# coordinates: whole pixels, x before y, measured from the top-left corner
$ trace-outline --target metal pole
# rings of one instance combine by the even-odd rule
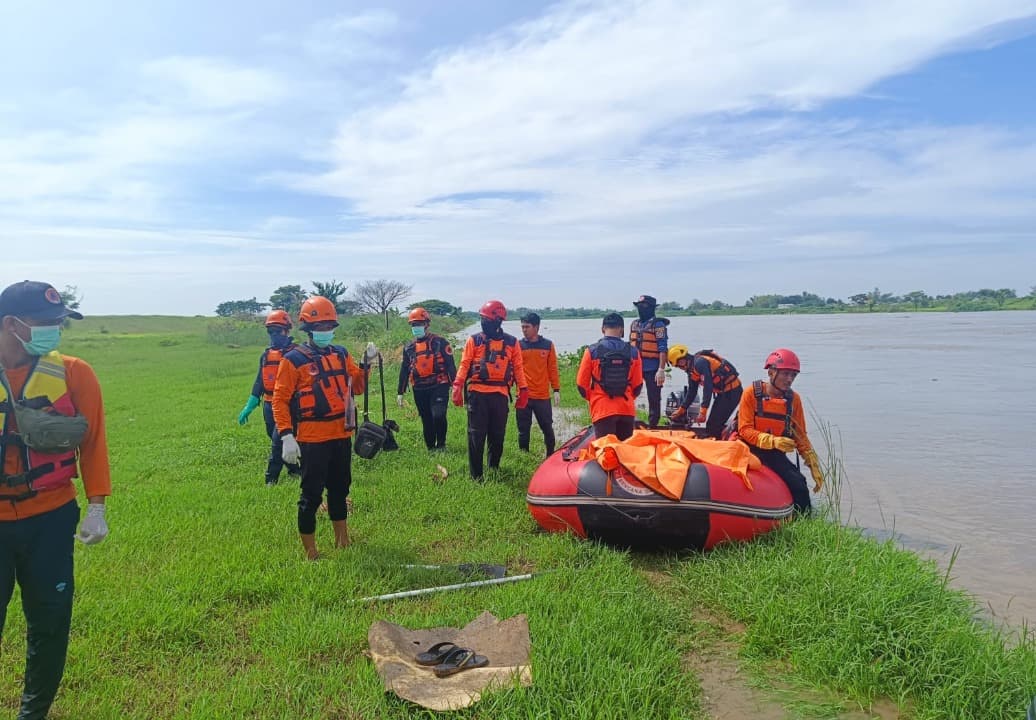
[[[495,585],[526,580],[535,577],[533,573],[521,575],[440,586],[367,597],[351,601],[350,604],[405,598],[434,593],[476,587]]]

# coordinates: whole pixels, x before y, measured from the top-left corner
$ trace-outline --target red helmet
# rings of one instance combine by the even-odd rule
[[[337,311],[334,303],[322,296],[315,295],[306,299],[301,306],[299,317],[299,321],[304,327],[309,324],[321,322],[333,321],[337,323]]]
[[[764,369],[773,368],[779,370],[792,370],[796,372],[800,372],[801,368],[798,356],[792,351],[786,348],[778,348],[769,354],[764,365]]]
[[[287,328],[291,328],[292,324],[291,320],[287,312],[282,309],[275,309],[269,313],[265,321],[265,326],[283,326]]]
[[[492,320],[502,321],[506,319],[507,313],[505,306],[498,300],[489,300],[481,306],[479,313],[480,317],[485,319]]]
[[[423,307],[415,307],[410,312],[408,316],[408,323],[421,322],[430,322],[430,315]]]

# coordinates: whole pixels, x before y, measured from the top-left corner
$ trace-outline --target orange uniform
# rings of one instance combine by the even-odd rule
[[[78,473],[82,480],[87,497],[109,496],[111,492],[111,478],[107,447],[102,397],[99,382],[92,368],[82,359],[62,355],[69,396],[76,411],[87,419],[88,429],[77,451]],[[33,497],[14,502],[0,502],[0,521],[18,520],[54,510],[76,498],[76,487],[71,484],[49,490],[43,490]],[[33,367],[29,365],[4,370],[7,382],[15,396],[20,395]],[[18,446],[11,444],[4,454],[3,471],[8,476],[17,475],[25,469],[21,453],[13,450]],[[6,431],[17,430],[14,414],[9,412]]]
[[[455,382],[460,385],[467,383],[467,389],[472,392],[509,394],[510,386],[515,385],[519,388],[528,387],[522,355],[515,337],[505,333],[498,338],[489,338],[483,333],[477,333],[467,339],[458,370]]]
[[[758,440],[760,433],[769,433],[775,436],[791,437],[794,441],[797,450],[804,458],[813,455],[813,449],[806,432],[806,426],[801,396],[789,390],[792,412],[788,413],[788,400],[776,393],[770,384],[758,381],[745,388],[740,401],[738,412],[738,437],[750,445],[758,447]]]
[[[277,431],[282,435],[293,431],[298,442],[315,443],[352,437],[353,429],[346,429],[346,423],[353,425],[355,418],[347,416],[353,406],[347,396],[348,378],[351,382],[352,395],[362,394],[365,387],[365,374],[343,347],[333,345],[320,349],[308,344],[294,349],[281,360],[274,388],[272,407]]]
[[[524,339],[519,340],[524,367],[525,375],[528,381],[529,397],[533,400],[545,400],[550,399],[551,391],[560,392],[560,383],[555,346],[550,340],[540,336],[535,343]]]
[[[595,423],[603,418],[615,415],[636,416],[635,400],[643,384],[643,369],[640,354],[636,349],[631,347],[630,362],[627,383],[624,394],[612,397],[605,390],[601,384],[601,349],[606,345],[607,349],[620,348],[626,344],[621,338],[606,336],[596,345],[587,348],[584,352],[577,374],[576,383],[581,395],[589,401],[591,421]]]

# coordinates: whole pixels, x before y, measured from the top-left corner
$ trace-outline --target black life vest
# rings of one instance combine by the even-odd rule
[[[591,380],[601,387],[609,397],[624,397],[629,389],[629,376],[632,360],[632,347],[629,343],[623,342],[621,347],[611,347],[605,346],[599,341],[591,352],[591,357],[598,362],[599,376]]]

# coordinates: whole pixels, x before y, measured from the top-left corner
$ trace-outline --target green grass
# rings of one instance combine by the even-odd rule
[[[104,385],[115,489],[109,508],[110,536],[102,545],[76,548],[77,594],[68,669],[51,718],[405,718],[438,716],[386,694],[365,651],[367,629],[381,619],[413,628],[465,624],[486,609],[501,618],[526,613],[532,637],[534,686],[492,694],[459,716],[474,718],[700,718],[698,681],[686,669],[684,654],[716,640],[695,618],[700,607],[745,622],[744,651],[748,657],[781,660],[789,678],[807,678],[854,702],[885,694],[913,705],[919,718],[1012,717],[1023,707],[1024,691],[1036,687],[1036,656],[1029,641],[1011,646],[972,619],[973,603],[949,589],[931,566],[888,543],[880,544],[823,521],[801,522],[756,544],[687,557],[631,555],[567,537],[539,533],[524,506],[525,485],[543,450],[535,430],[532,455],[517,453],[512,425],[501,469],[479,485],[467,478],[464,415],[451,407],[448,452],[431,456],[424,450],[415,409],[389,406],[389,416],[401,423],[400,451],[353,462],[352,548],[332,551],[329,521],[319,515],[317,537],[326,560],[305,563],[295,527],[297,485],[285,477],[274,489],[262,484],[267,445],[258,413],[245,428],[235,424],[255,373],[260,345],[234,347],[208,340],[207,319],[110,319],[103,326],[73,325],[61,349],[91,362]],[[458,581],[451,571],[405,570],[401,564],[503,563],[511,573],[538,572],[532,581],[368,605],[350,604],[356,598]],[[24,621],[16,598],[10,606],[0,661],[0,708],[12,715],[20,692],[24,656]],[[565,405],[583,407],[573,386],[574,363],[562,363]],[[388,368],[386,384],[393,396],[397,369]],[[446,481],[435,480],[437,463],[450,472]],[[383,338],[404,337],[405,328],[394,328]],[[350,351],[359,352],[364,340],[349,340]]]

